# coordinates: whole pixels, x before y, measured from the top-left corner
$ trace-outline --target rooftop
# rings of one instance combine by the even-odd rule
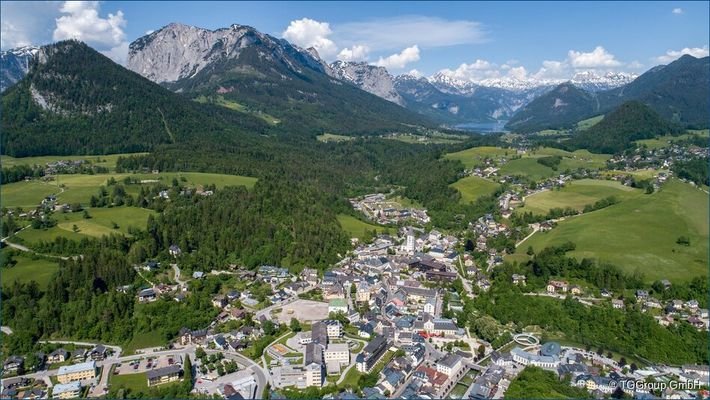
[[[87,362],[71,365],[66,366],[62,366],[59,368],[58,375],[62,375],[67,374],[81,372],[92,369],[96,368],[94,360]]]

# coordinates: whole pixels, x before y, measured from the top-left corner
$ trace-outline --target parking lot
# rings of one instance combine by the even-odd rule
[[[120,375],[147,372],[148,370],[166,367],[175,363],[182,363],[180,356],[166,355],[167,356],[147,357],[143,359],[122,363],[114,369],[114,374]]]
[[[286,324],[290,323],[291,319],[295,318],[302,322],[310,322],[322,320],[328,318],[328,305],[327,303],[308,300],[298,300],[284,306],[279,313],[275,314],[280,322]]]

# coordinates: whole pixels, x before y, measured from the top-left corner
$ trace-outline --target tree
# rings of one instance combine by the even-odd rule
[[[528,246],[528,248],[526,252],[527,255],[532,256],[534,255],[534,248],[533,250],[532,246]]]
[[[90,219],[92,218],[88,211],[88,210],[85,209],[83,212],[83,218],[86,219]]]
[[[189,355],[186,355],[183,367],[184,371],[184,383],[185,390],[189,392],[192,388],[192,382],[193,376],[192,365],[191,360]]]
[[[196,357],[200,359],[202,359],[206,356],[206,352],[205,351],[202,347],[198,347],[195,352]]]
[[[72,227],[73,232],[77,233],[78,231],[79,233],[79,229],[77,225],[75,223]]]
[[[619,361],[619,364],[622,368],[623,367],[627,365],[627,361],[626,361],[625,357],[621,357]]]
[[[631,363],[630,368],[631,371],[634,372],[637,370],[638,370],[638,365],[637,367],[636,363]]]
[[[300,332],[302,329],[300,322],[296,318],[292,318],[290,322],[290,329],[294,332]]]
[[[261,325],[265,335],[268,336],[274,335],[273,334],[277,331],[273,322],[269,320],[264,320]]]
[[[485,354],[485,347],[482,343],[478,348],[477,350],[478,358],[479,360],[483,358]]]

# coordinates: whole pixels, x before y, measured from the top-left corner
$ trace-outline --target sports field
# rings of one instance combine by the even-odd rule
[[[708,195],[694,187],[672,179],[659,191],[650,195],[640,195],[607,208],[565,220],[549,232],[535,234],[523,246],[531,245],[537,252],[545,247],[571,241],[578,247],[571,254],[580,259],[586,257],[612,263],[629,272],[640,270],[650,282],[658,279],[687,280],[693,277],[708,275]],[[690,238],[690,246],[679,245],[675,242],[681,235]]]
[[[461,192],[461,202],[464,203],[475,202],[480,197],[490,195],[494,193],[500,185],[498,183],[482,178],[475,176],[470,176],[461,179],[450,185]]]
[[[643,194],[641,190],[632,188],[615,181],[605,180],[584,179],[570,182],[559,190],[555,190],[540,192],[530,196],[525,199],[525,205],[515,210],[517,212],[531,212],[534,214],[546,215],[551,208],[560,208],[571,207],[577,210],[581,211],[585,205],[592,205],[597,201],[610,196],[615,196],[618,200],[623,201]]]

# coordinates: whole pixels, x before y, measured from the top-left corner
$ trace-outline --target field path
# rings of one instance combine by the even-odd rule
[[[515,247],[517,248],[521,245],[528,239],[538,232],[539,228],[538,226],[534,227],[533,226],[533,231],[528,235],[516,244]]]

